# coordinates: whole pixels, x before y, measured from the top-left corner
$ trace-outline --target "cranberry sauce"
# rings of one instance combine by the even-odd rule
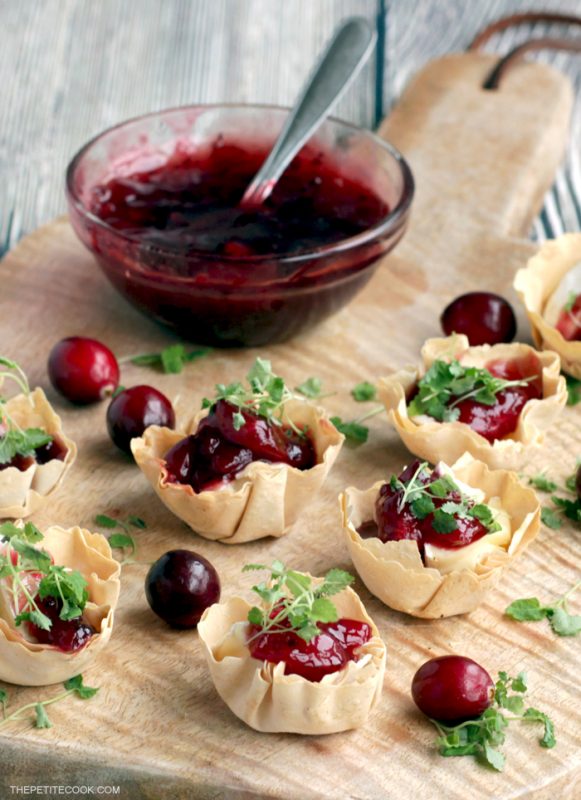
[[[69,620],[62,620],[59,615],[62,607],[62,602],[51,596],[42,599],[38,596],[34,599],[38,607],[53,623],[49,631],[42,629],[30,622],[26,622],[30,632],[39,643],[51,645],[65,652],[77,651],[86,645],[90,639],[96,632],[92,626],[83,621],[82,617]]]
[[[310,681],[318,682],[326,675],[339,671],[350,661],[358,661],[357,649],[366,643],[372,635],[370,626],[365,622],[348,619],[341,619],[333,623],[318,623],[321,632],[308,643],[291,630],[289,620],[283,620],[277,627],[289,627],[288,632],[269,632],[261,633],[261,628],[255,625],[249,626],[248,645],[252,658],[273,663],[285,662],[285,674],[297,674]]]
[[[111,226],[146,243],[176,252],[199,252],[237,258],[271,254],[293,254],[334,243],[357,234],[377,224],[389,211],[385,203],[367,188],[343,175],[317,148],[305,147],[289,166],[260,210],[248,212],[238,208],[242,195],[268,154],[268,149],[225,143],[220,136],[210,147],[199,151],[178,143],[171,157],[161,166],[111,178],[107,183],[92,188],[91,212]]]
[[[403,490],[388,483],[382,485],[376,501],[375,515],[377,522],[376,536],[384,542],[408,539],[416,541],[423,556],[424,544],[428,543],[441,548],[452,549],[469,545],[486,535],[488,530],[479,520],[454,514],[456,529],[448,533],[440,533],[433,528],[434,511],[421,519],[415,515],[409,502],[403,502]],[[398,480],[406,485],[416,476],[415,481],[429,490],[429,485],[441,476],[437,470],[430,472],[427,468],[416,474],[420,466],[420,461],[413,461],[401,474]],[[459,492],[451,491],[443,498],[431,496],[436,511],[449,501],[457,503],[462,499]]]
[[[581,340],[581,294],[577,295],[571,308],[563,308],[559,316],[556,327],[566,340],[577,341]]]
[[[53,437],[52,441],[45,445],[43,445],[36,449],[33,456],[24,456],[17,454],[8,462],[0,463],[0,471],[9,467],[14,467],[20,471],[25,471],[36,462],[37,464],[42,465],[54,460],[64,460],[68,451],[63,442],[57,437]]]
[[[248,411],[240,410],[246,422],[237,430],[232,418],[240,409],[220,399],[214,406],[209,414],[200,423],[196,432],[176,444],[165,456],[166,467],[169,481],[190,485],[196,493],[216,487],[221,483],[230,481],[246,466],[253,461],[264,461],[272,463],[283,463],[305,471],[316,464],[316,452],[308,434],[301,435],[286,427],[278,426]]]
[[[495,360],[484,366],[494,376],[506,380],[515,381],[531,378],[525,385],[509,387],[497,393],[495,405],[490,406],[468,399],[457,404],[460,413],[459,421],[467,424],[476,432],[491,442],[508,436],[516,430],[521,412],[528,400],[542,398],[542,367],[537,356],[532,353],[528,356],[517,360]]]

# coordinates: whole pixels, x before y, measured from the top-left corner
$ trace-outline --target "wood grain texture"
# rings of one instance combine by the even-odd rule
[[[23,723],[0,733],[0,789],[16,782],[78,778],[122,784],[127,797],[231,797],[399,799],[419,796],[454,799],[575,800],[581,775],[581,713],[578,684],[578,640],[555,638],[545,623],[517,624],[502,617],[503,608],[516,597],[537,595],[547,601],[566,591],[579,576],[581,532],[566,523],[560,532],[546,529],[478,610],[466,617],[427,622],[390,611],[356,585],[389,648],[383,698],[365,726],[355,732],[315,738],[257,734],[238,721],[219,699],[209,679],[195,632],[172,632],[148,610],[143,591],[144,566],[124,567],[120,605],[112,641],[86,680],[102,687],[98,698],[85,704],[73,699],[51,710],[55,728],[37,731]],[[449,107],[455,82],[458,119],[474,101],[465,83],[488,66],[480,56],[468,57],[455,70],[441,62],[415,84],[385,126],[411,157],[419,189],[410,232],[354,303],[319,328],[289,343],[260,350],[292,386],[315,374],[336,394],[324,404],[347,419],[362,412],[348,392],[358,380],[371,380],[417,358],[422,341],[438,332],[438,313],[451,296],[479,285],[507,292],[515,271],[536,248],[515,235],[523,233],[550,177],[543,165],[557,163],[565,137],[569,91],[564,79],[540,66],[519,66],[513,74],[510,124],[501,125],[493,112],[455,149],[457,162],[464,165],[476,134],[486,143],[485,164],[492,160],[498,167],[484,181],[478,167],[455,174],[456,159],[443,159],[432,126]],[[223,578],[223,596],[248,592],[252,580],[239,572],[244,563],[282,558],[296,568],[319,573],[333,566],[351,567],[339,535],[338,494],[348,484],[362,488],[400,468],[410,458],[382,415],[371,421],[370,442],[356,451],[345,448],[322,492],[287,536],[232,548],[198,538],[162,506],[137,468],[115,450],[105,434],[105,405],[81,409],[71,408],[48,388],[45,365],[49,349],[60,336],[84,333],[107,341],[118,355],[159,350],[172,337],[126,304],[106,282],[63,218],[25,238],[1,264],[0,337],[3,352],[24,364],[32,383],[44,386],[81,452],[64,490],[35,519],[36,524],[91,525],[96,512],[137,513],[148,521],[148,530],[138,534],[139,558],[149,562],[171,547],[187,546],[210,558]],[[539,750],[536,731],[524,724],[509,731],[507,771],[494,775],[469,759],[442,759],[434,750],[434,731],[414,708],[408,691],[413,673],[427,657],[451,652],[467,654],[491,670],[528,671],[531,703],[554,716],[559,742],[554,751]],[[151,381],[173,399],[179,419],[188,418],[214,383],[236,379],[246,372],[257,352],[217,351],[176,377],[125,365],[121,381],[126,385]],[[543,468],[560,481],[571,472],[581,445],[579,409],[566,409],[542,451],[527,466],[531,474]],[[532,69],[539,90],[522,107],[519,86]],[[12,689],[12,704],[37,699],[39,690]],[[514,130],[527,145],[515,159]],[[546,110],[550,136],[539,122]]]

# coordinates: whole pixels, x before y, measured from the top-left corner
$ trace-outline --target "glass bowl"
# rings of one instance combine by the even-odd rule
[[[330,117],[307,146],[323,155],[336,173],[365,187],[385,204],[387,211],[377,222],[357,234],[299,252],[244,255],[208,252],[190,247],[174,248],[142,239],[131,231],[117,229],[91,211],[94,190],[114,177],[130,176],[167,163],[178,146],[194,152],[217,144],[268,150],[282,128],[289,109],[279,107],[223,105],[219,106],[190,106],[152,113],[123,123],[96,136],[75,155],[66,172],[66,188],[71,222],[79,238],[95,256],[103,272],[122,295],[149,316],[174,329],[181,337],[198,343],[225,346],[253,346],[282,341],[308,329],[345,305],[369,280],[383,255],[389,252],[404,234],[414,190],[413,178],[408,165],[395,148],[368,131]]]

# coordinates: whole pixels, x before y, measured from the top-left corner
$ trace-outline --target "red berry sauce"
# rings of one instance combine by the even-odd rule
[[[267,156],[267,150],[250,145],[227,144],[219,137],[209,148],[197,149],[178,143],[171,157],[161,166],[111,178],[107,183],[93,187],[90,211],[109,225],[147,244],[183,253],[194,251],[240,258],[269,254],[292,254],[306,251],[353,236],[377,224],[389,211],[385,203],[367,188],[342,174],[319,150],[308,146],[303,149],[283,174],[270,197],[259,210],[246,211],[238,207],[243,193]],[[161,271],[171,270],[171,266],[160,262],[153,267]],[[221,272],[226,268],[219,262],[217,269]]]
[[[42,629],[30,622],[27,623],[30,632],[40,644],[52,645],[64,652],[72,652],[77,651],[84,647],[96,632],[92,626],[83,621],[82,617],[69,620],[62,620],[59,615],[62,608],[62,602],[53,597],[47,597],[42,599],[38,596],[34,599],[38,607],[53,623],[49,631]]]
[[[305,471],[317,463],[316,453],[310,437],[306,434],[302,436],[287,428],[275,425],[251,412],[242,410],[245,422],[237,431],[234,425],[233,416],[240,409],[220,399],[200,423],[196,433],[178,442],[165,456],[168,481],[190,485],[196,493],[217,487],[221,483],[230,481],[246,466],[253,461],[264,461],[272,463],[283,463]]]
[[[271,632],[261,633],[261,627],[250,625],[248,635],[250,653],[254,659],[274,663],[285,662],[285,674],[295,674],[313,682],[318,682],[326,675],[339,671],[346,666],[348,662],[358,660],[357,649],[366,643],[372,636],[371,627],[365,622],[348,619],[341,619],[333,623],[318,623],[321,632],[308,643],[291,630],[288,620],[281,621],[278,626],[289,627],[288,632]]]
[[[457,406],[460,412],[459,421],[469,425],[473,430],[491,442],[508,436],[516,430],[521,412],[528,400],[542,398],[542,366],[537,356],[531,353],[526,357],[509,361],[497,360],[486,363],[485,368],[496,377],[511,381],[532,378],[526,385],[510,387],[496,394],[496,403],[492,406],[483,404],[470,399],[460,402]]]
[[[62,441],[57,437],[53,437],[51,442],[38,448],[34,452],[34,456],[23,456],[18,454],[13,457],[11,461],[4,463],[0,463],[0,471],[9,467],[14,467],[20,471],[26,471],[32,464],[36,463],[42,465],[54,460],[58,460],[63,461],[66,457],[68,450]]]
[[[569,310],[563,309],[560,314],[556,326],[557,329],[566,340],[575,341],[581,340],[581,293],[575,299],[573,306]]]
[[[381,488],[377,499],[375,512],[377,524],[376,535],[383,542],[404,540],[408,539],[416,541],[422,554],[426,543],[446,549],[452,549],[469,545],[488,534],[488,530],[478,519],[461,517],[455,513],[456,529],[449,533],[438,533],[433,526],[434,513],[429,514],[421,521],[412,512],[410,505],[406,502],[400,510],[403,493],[401,489],[394,488],[387,482]],[[421,462],[415,460],[399,476],[400,482],[407,484],[417,472]],[[426,468],[418,475],[419,483],[426,486],[440,477],[437,469],[430,473]],[[452,491],[447,497],[432,499],[437,510],[447,501],[458,502],[462,499],[458,493]]]

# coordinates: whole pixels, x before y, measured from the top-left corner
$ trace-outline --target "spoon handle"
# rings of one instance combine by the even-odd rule
[[[351,17],[339,28],[304,86],[300,97],[288,118],[272,150],[248,187],[239,205],[247,210],[259,207],[267,198],[287,166],[326,117],[331,107],[342,95],[366,61],[375,43],[376,33],[363,17]]]

